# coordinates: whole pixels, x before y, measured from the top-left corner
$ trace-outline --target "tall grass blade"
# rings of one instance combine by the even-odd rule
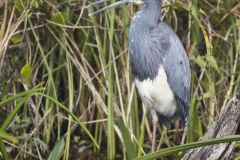
[[[121,132],[124,144],[125,148],[126,146],[126,150],[128,157],[128,159],[132,159],[137,158],[137,152],[133,143],[131,139],[131,137],[128,129],[124,123],[123,118],[121,117],[117,120],[117,124]]]
[[[27,95],[34,94],[35,92],[39,92],[44,90],[45,89],[39,86],[37,86],[35,87],[30,90],[22,92],[7,98],[2,100],[1,102],[0,100],[0,107],[4,107],[4,105],[8,103],[21,97],[23,97]]]
[[[3,139],[7,140],[14,143],[18,143],[18,139],[10,135],[4,131],[0,130],[0,138]]]
[[[48,156],[48,160],[60,160],[60,159],[63,154],[65,143],[64,138],[63,138],[57,143],[56,143],[49,157]]]
[[[9,160],[8,155],[6,149],[6,148],[2,139],[0,137],[0,151],[4,160]]]
[[[240,135],[230,135],[232,136],[227,136],[218,138],[210,139],[211,140],[201,141],[193,142],[177,146],[169,148],[163,149],[159,151],[145,155],[146,156],[141,157],[141,160],[150,160],[162,157],[164,157],[171,154],[188,150],[189,149],[205,146],[210,145],[216,144],[223,143],[227,142],[240,141]]]
[[[108,133],[108,140],[107,138],[108,144],[108,159],[115,159],[115,141],[114,122],[114,107],[113,103],[114,91],[114,80],[113,75],[114,67],[112,63],[109,64],[108,75],[108,130],[107,135]],[[109,40],[110,44],[108,49],[109,49],[109,61],[110,63],[113,59],[114,52],[112,43],[113,39],[114,20],[114,16],[115,14],[114,10],[111,10],[109,14],[109,21],[107,21],[107,23],[109,26]],[[106,14],[107,16],[107,11]]]

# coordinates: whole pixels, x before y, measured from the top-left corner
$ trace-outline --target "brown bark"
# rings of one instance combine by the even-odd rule
[[[218,120],[212,122],[209,126],[205,134],[199,139],[202,140],[206,140],[219,137],[230,135],[235,135],[237,131],[240,120],[240,93],[239,95],[231,99],[227,104],[221,115],[219,116]],[[229,143],[224,143],[213,145],[201,147],[189,150],[185,155],[182,160],[223,160],[230,159],[230,156],[234,148],[234,146],[236,142],[233,142]]]

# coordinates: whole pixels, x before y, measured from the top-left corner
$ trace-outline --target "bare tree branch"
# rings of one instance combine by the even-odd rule
[[[203,137],[200,138],[200,140],[205,140],[224,136],[237,134],[236,133],[239,125],[240,119],[240,94],[238,94],[238,95],[230,100],[229,101],[226,106],[222,113],[218,119],[218,120],[212,122],[209,126],[206,132]],[[189,150],[185,155],[182,160],[218,160],[229,159],[230,156],[234,148],[234,146],[236,142],[231,142],[233,143],[225,143],[207,146]]]

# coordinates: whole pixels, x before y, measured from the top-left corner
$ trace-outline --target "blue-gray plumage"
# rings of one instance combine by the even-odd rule
[[[132,72],[134,77],[142,81],[148,78],[153,80],[158,74],[159,68],[161,64],[165,71],[167,76],[167,80],[174,95],[178,106],[176,111],[173,117],[177,115],[181,117],[184,126],[186,124],[188,115],[190,94],[189,92],[190,88],[190,69],[188,59],[184,49],[178,37],[172,29],[166,24],[160,20],[161,14],[161,0],[145,0],[145,7],[134,15],[130,28],[129,40],[129,44],[131,64]],[[168,120],[170,121],[172,117],[165,117],[164,120]],[[166,126],[170,127],[168,122],[164,122]],[[163,117],[164,115],[160,116]]]
[[[135,84],[143,102],[152,115],[154,122],[158,119],[160,122],[164,123],[167,128],[170,128],[171,120],[176,117],[180,117],[183,127],[187,122],[189,109],[190,91],[190,79],[191,79],[189,62],[183,46],[177,35],[167,24],[160,20],[162,0],[123,0],[115,3],[94,13],[97,13],[120,4],[131,2],[140,3],[144,5],[143,9],[135,13],[131,23],[129,35],[129,47],[131,68]],[[155,145],[154,142],[152,150],[154,151]],[[156,128],[152,128],[154,129],[153,133],[156,132]],[[100,2],[98,0],[95,4]],[[107,0],[101,0],[102,2]]]

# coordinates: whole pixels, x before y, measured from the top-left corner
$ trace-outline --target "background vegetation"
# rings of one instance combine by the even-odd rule
[[[0,5],[0,143],[1,156],[5,159],[63,159],[124,159],[142,156],[149,153],[151,148],[151,126],[134,87],[130,71],[128,52],[128,31],[131,18],[138,7],[134,5],[123,6],[91,17],[87,14],[98,9],[93,7],[88,9],[83,7],[91,2],[83,0],[1,0]],[[185,133],[176,123],[175,129],[167,131],[160,124],[158,130],[158,149],[167,148],[181,144],[196,141],[204,132],[209,123],[217,117],[229,99],[239,91],[240,69],[239,57],[240,51],[240,4],[238,0],[165,0],[162,10],[163,14],[162,18],[177,32],[185,47],[189,57],[192,71],[191,106],[188,129]],[[179,159],[185,152],[179,152],[167,156],[168,159]],[[239,160],[239,143],[232,157]]]

